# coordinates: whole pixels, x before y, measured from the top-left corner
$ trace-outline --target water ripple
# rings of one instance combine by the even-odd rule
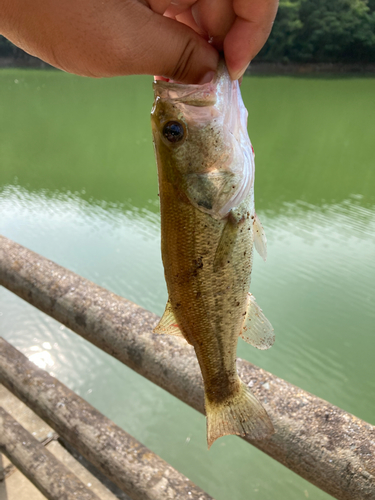
[[[375,402],[372,396],[375,391],[374,354],[375,209],[361,207],[361,200],[354,196],[342,203],[318,207],[301,202],[285,204],[279,213],[259,213],[268,237],[268,260],[265,265],[259,257],[255,257],[252,280],[252,290],[258,302],[275,327],[276,343],[269,351],[257,351],[241,341],[239,345],[239,355],[363,418],[374,423]],[[5,290],[0,288],[0,326],[2,334],[39,366],[48,370],[133,434],[179,466],[181,454],[173,443],[182,439],[181,446],[189,439],[185,454],[192,455],[189,465],[182,461],[179,468],[192,476],[209,478],[220,456],[238,457],[238,463],[244,463],[243,456],[259,465],[256,474],[261,478],[265,456],[225,437],[216,448],[215,456],[206,453],[202,418],[153,385],[71,332],[66,328]],[[33,193],[14,185],[0,191],[0,233],[148,309],[161,314],[167,298],[160,253],[160,217],[148,208],[138,209],[128,204],[118,205],[82,200],[78,194],[41,192]],[[284,486],[286,498],[298,498],[300,489],[294,479],[279,480]],[[162,433],[170,413],[178,417],[168,423],[169,437],[161,441],[155,437]],[[205,456],[206,465],[197,472],[193,458],[197,453]],[[278,472],[278,465],[268,461],[266,467],[280,478],[287,472]],[[236,498],[240,498],[245,483],[240,483]],[[265,476],[260,482],[264,494],[267,490]],[[257,489],[253,479],[249,487]]]

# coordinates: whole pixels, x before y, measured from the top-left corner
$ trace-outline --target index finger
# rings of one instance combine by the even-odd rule
[[[278,7],[278,0],[234,0],[233,5],[234,11],[237,17],[235,21],[224,40],[224,52],[226,63],[231,77],[234,81],[242,76],[250,62],[264,45],[271,31]]]
[[[230,30],[236,17],[235,13],[233,10],[233,0],[198,0],[192,7],[192,13],[197,24],[207,35],[215,48],[221,52],[223,49],[223,44],[225,37]]]

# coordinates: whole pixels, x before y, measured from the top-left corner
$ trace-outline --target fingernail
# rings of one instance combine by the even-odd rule
[[[215,75],[215,72],[213,71],[208,71],[199,82],[198,84],[202,85],[208,83],[212,81]]]
[[[238,80],[244,75],[249,65],[250,64],[246,64],[241,70],[235,72],[231,72],[230,75],[233,81]]]
[[[154,75],[154,81],[164,81],[168,82],[170,80],[162,76]]]

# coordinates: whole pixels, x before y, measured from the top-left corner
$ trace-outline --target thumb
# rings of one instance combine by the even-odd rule
[[[137,49],[138,54],[134,54],[132,73],[157,75],[183,83],[189,84],[206,83],[211,81],[216,71],[219,59],[219,53],[208,42],[189,27],[173,19],[165,17],[148,10],[149,19],[138,27],[136,38],[138,42]]]

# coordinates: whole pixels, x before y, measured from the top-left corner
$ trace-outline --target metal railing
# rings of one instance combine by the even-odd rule
[[[155,335],[151,331],[158,321],[157,316],[77,275],[39,255],[5,238],[0,235],[0,284],[62,323],[81,336],[202,413],[204,409],[203,383],[193,348],[177,337]],[[252,385],[252,390],[265,407],[273,422],[276,433],[267,441],[247,441],[318,487],[340,500],[375,500],[375,427],[315,396],[243,360],[238,360],[238,372],[244,382]],[[21,388],[12,388],[13,382],[9,381],[10,371],[3,357],[0,381],[26,401],[37,412],[35,405],[36,392],[31,396],[21,395]],[[52,413],[48,413],[51,423],[53,419]]]

